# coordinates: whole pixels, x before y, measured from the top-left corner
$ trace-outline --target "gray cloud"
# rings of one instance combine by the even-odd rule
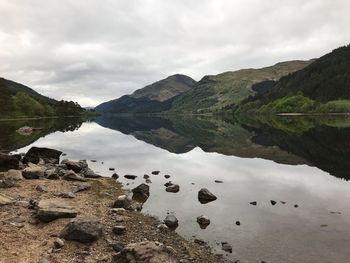
[[[277,62],[292,59],[308,59],[319,56],[339,46],[350,43],[349,19],[350,2],[346,0],[282,0],[219,0],[129,0],[78,0],[72,1],[34,0],[30,1],[10,0],[0,0],[0,76],[14,80],[30,86],[44,94],[57,99],[76,100],[84,106],[91,106],[133,91],[150,83],[175,73],[187,74],[198,80],[204,75],[243,68],[268,66]]]

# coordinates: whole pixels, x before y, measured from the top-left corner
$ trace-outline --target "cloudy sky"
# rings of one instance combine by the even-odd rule
[[[115,98],[175,73],[183,73],[198,80],[204,75],[243,68],[268,66],[280,61],[295,59],[308,59],[320,56],[339,46],[350,43],[350,0],[170,0],[33,0],[29,1],[17,0],[0,0],[0,76],[23,83],[46,95],[58,99],[74,100],[85,106],[94,106],[101,102]]]

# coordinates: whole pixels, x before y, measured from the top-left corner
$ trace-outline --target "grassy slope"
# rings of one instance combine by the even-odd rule
[[[177,97],[174,101],[171,111],[174,112],[187,112],[198,113],[208,111],[219,110],[225,107],[231,106],[233,104],[237,104],[249,96],[255,94],[255,92],[252,88],[253,85],[267,80],[272,80],[277,81],[283,76],[295,71],[303,68],[311,63],[311,61],[290,61],[276,64],[277,65],[259,69],[245,69],[232,72],[227,72],[217,75],[206,76],[197,84],[195,88]]]

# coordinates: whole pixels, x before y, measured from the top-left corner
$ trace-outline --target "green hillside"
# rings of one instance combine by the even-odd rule
[[[66,116],[79,115],[85,112],[77,103],[65,101],[58,101],[44,96],[36,92],[32,89],[23,85],[6,79],[0,78],[0,118],[16,118],[39,117],[62,116]]]
[[[276,64],[276,65],[259,69],[244,69],[232,72],[227,72],[217,75],[206,76],[191,90],[175,98],[170,112],[177,112],[200,113],[215,111],[224,109],[240,103],[243,100],[259,92],[259,84],[261,84],[263,91],[267,90],[278,80],[283,76],[301,69],[310,64],[313,61],[289,61]],[[255,90],[254,86],[257,86]]]
[[[187,76],[178,74],[176,75],[170,76],[165,79],[156,82],[136,91],[132,94],[123,96],[117,99],[106,102],[99,105],[94,109],[98,112],[107,113],[154,113],[169,110],[173,99],[180,94],[192,89],[196,83],[193,79]]]
[[[291,113],[295,112],[302,113],[339,113],[350,112],[350,45],[336,49],[327,55],[318,59],[313,63],[301,70],[284,77],[265,94],[259,94],[244,101],[237,112],[264,113]]]

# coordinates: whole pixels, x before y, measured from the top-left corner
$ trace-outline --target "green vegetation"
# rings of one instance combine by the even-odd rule
[[[56,101],[41,95],[37,93],[33,90],[23,85],[4,79],[0,79],[0,118],[32,118],[41,117],[64,116],[77,116],[85,114],[85,110],[78,105],[77,103],[64,101]]]

